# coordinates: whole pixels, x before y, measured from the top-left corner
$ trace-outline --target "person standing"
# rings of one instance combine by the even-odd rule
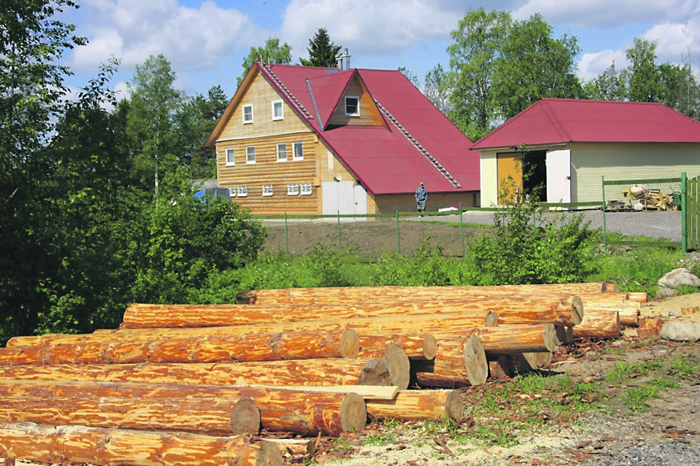
[[[417,208],[418,212],[424,212],[426,207],[428,197],[428,193],[424,186],[424,182],[420,182],[420,186],[416,191],[415,196],[417,203]]]

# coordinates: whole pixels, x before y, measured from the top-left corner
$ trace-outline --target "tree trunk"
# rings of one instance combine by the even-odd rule
[[[224,400],[171,398],[149,399],[62,397],[49,398],[28,396],[18,397],[2,396],[0,400],[0,422],[10,423],[29,422],[58,425],[82,425],[94,427],[147,430],[179,431],[212,435],[256,434],[260,428],[260,415],[252,401],[244,398],[237,401]]]
[[[394,400],[373,400],[367,402],[368,415],[375,419],[396,419],[404,422],[426,420],[426,419],[459,421],[463,415],[463,402],[462,397],[458,391],[448,390],[401,390]]]
[[[486,353],[550,352],[554,351],[559,343],[556,332],[556,327],[551,324],[541,324],[539,325],[514,325],[498,327],[482,327],[460,332],[440,332],[435,334],[438,343],[438,351],[447,345],[453,345],[448,348],[455,348],[454,344],[464,344],[471,335],[478,335]],[[453,349],[447,349],[447,351],[453,352]]]
[[[0,348],[0,364],[120,364],[150,362],[159,363],[195,363],[272,361],[298,359],[312,359],[356,357],[358,336],[353,329],[329,331],[276,333],[270,334],[262,333],[235,335],[205,335],[189,337],[171,338],[164,337],[141,340],[122,339],[112,333],[108,340],[84,344],[79,343],[51,344],[35,347],[18,347]]]
[[[579,319],[575,323],[580,322],[580,316],[572,316],[580,305],[580,301],[574,301],[572,297],[559,297],[528,295],[519,296],[507,294],[498,293],[484,296],[476,295],[459,299],[440,297],[436,295],[433,299],[421,301],[413,300],[380,301],[341,303],[247,305],[167,305],[133,304],[127,308],[121,328],[186,328],[231,326],[288,322],[300,322],[322,320],[334,320],[403,315],[456,314],[483,316],[490,310],[499,313],[513,311],[525,311],[538,314],[543,313],[556,315],[551,321],[563,325],[571,324],[571,319]],[[555,320],[563,319],[561,323]]]
[[[484,384],[488,377],[488,364],[484,349],[478,336],[472,335],[464,342],[447,343],[443,345],[438,341],[438,351],[434,360],[428,361],[411,361],[411,373],[416,382],[422,387],[453,388]]]
[[[603,339],[611,339],[620,337],[620,322],[618,310],[607,310],[602,309],[598,310],[593,310],[587,313],[582,323],[573,328],[575,338],[579,337]]]
[[[363,429],[366,422],[366,410],[363,398],[355,393],[310,392],[302,390],[288,390],[283,387],[243,387],[170,385],[141,383],[52,382],[23,380],[19,381],[0,381],[0,397],[21,397],[44,398],[48,400],[80,398],[134,400],[138,402],[165,399],[177,403],[181,400],[222,401],[237,403],[242,400],[250,400],[237,405],[236,423],[242,425],[253,424],[269,431],[283,431],[301,435],[322,435],[336,436],[343,432]],[[245,411],[246,405],[252,414]]]
[[[0,428],[0,457],[52,464],[75,464],[148,466],[218,466],[224,464],[234,464],[244,466],[283,466],[283,461],[278,445],[270,442],[255,443],[247,437],[220,437],[179,432],[152,432],[77,426],[38,425],[33,423],[1,423]]]
[[[451,299],[467,297],[494,295],[536,295],[554,297],[563,297],[581,294],[601,293],[609,288],[607,284],[600,282],[595,283],[487,286],[468,286],[422,287],[398,286],[323,288],[295,288],[275,290],[261,290],[243,291],[238,294],[237,299],[238,304],[305,304],[390,301],[405,300],[417,301]],[[619,292],[619,288],[612,287],[612,290]]]

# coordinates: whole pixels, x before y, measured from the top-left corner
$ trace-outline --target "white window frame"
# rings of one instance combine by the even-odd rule
[[[312,193],[312,184],[301,184],[300,187],[300,195],[304,196],[307,195],[311,195]]]
[[[242,107],[242,116],[243,124],[252,124],[254,121],[253,104],[244,104]],[[248,120],[246,117],[247,113],[246,112],[247,109],[250,109],[250,114],[249,112],[250,117]]]
[[[290,196],[294,196],[299,195],[299,185],[297,184],[289,184],[291,185],[287,185],[288,190],[287,195]]]
[[[262,188],[262,196],[264,197],[268,197],[273,196],[273,185],[263,185]]]
[[[287,144],[285,143],[278,143],[277,146],[277,162],[288,162]],[[280,150],[283,146],[284,152],[284,158],[280,158],[281,151]]]
[[[226,166],[234,166],[235,164],[235,152],[234,148],[226,148],[225,150]],[[230,153],[230,158],[229,156]]]
[[[247,197],[248,193],[247,190],[247,186],[239,186],[237,187],[238,193],[238,197]]]
[[[295,142],[292,144],[293,148],[293,156],[292,160],[302,160],[304,159],[303,152],[303,146],[302,142]],[[297,146],[302,154],[298,158],[297,154]]]
[[[255,164],[256,162],[255,150],[255,146],[246,146],[246,164]],[[252,154],[252,158],[251,160],[251,156]]]
[[[281,100],[275,100],[271,102],[272,110],[272,120],[274,121],[283,120],[284,118],[284,108],[283,101]],[[278,103],[279,104],[280,114],[278,117],[275,113],[275,107]]]
[[[233,198],[237,197],[237,188],[234,186],[228,188],[229,192],[229,197]]]
[[[346,116],[350,116],[359,117],[360,115],[360,97],[358,96],[346,96],[345,99],[345,114]],[[357,109],[355,113],[349,113],[348,110],[348,100],[351,99],[355,99],[357,103],[356,106]]]

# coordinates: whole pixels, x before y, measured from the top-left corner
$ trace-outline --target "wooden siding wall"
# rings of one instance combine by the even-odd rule
[[[344,94],[329,121],[329,126],[361,125],[376,126],[387,126],[369,93],[362,82],[356,76],[349,84]],[[345,96],[355,96],[360,97],[360,117],[345,116]]]
[[[485,207],[492,207],[498,205],[498,183],[497,160],[496,151],[481,151],[480,166],[481,205]]]
[[[475,207],[479,205],[479,193],[475,191],[473,192],[447,193],[429,193],[426,211],[436,211],[441,208],[446,207],[453,206],[457,207],[461,201],[463,207]],[[380,213],[385,214],[395,213],[397,206],[400,212],[413,212],[417,211],[417,207],[415,198],[415,194],[394,195],[378,195],[375,200]]]

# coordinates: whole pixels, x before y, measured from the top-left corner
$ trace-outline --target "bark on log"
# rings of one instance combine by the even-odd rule
[[[553,314],[552,322],[567,325],[579,323],[581,316],[573,316],[579,320],[571,323],[571,314],[579,302],[572,302],[572,297],[560,297],[524,295],[520,296],[500,293],[492,296],[472,296],[460,299],[436,298],[422,301],[412,300],[367,302],[311,304],[233,305],[168,305],[134,304],[127,308],[121,328],[125,329],[152,328],[185,328],[231,326],[288,322],[297,322],[405,315],[442,314],[446,313],[483,316],[489,311],[501,312],[526,310],[537,314],[544,313]],[[564,319],[560,323],[555,319]]]
[[[458,391],[448,390],[401,390],[394,400],[376,400],[368,401],[367,406],[369,417],[377,419],[385,419],[390,418],[402,421],[416,421],[430,419],[459,421],[463,416],[463,402],[462,397]]]
[[[430,361],[411,361],[411,371],[413,380],[422,387],[453,388],[484,384],[488,377],[488,364],[484,349],[478,336],[472,335],[464,342],[447,343],[443,345],[438,341],[438,351],[435,359]]]
[[[456,343],[464,344],[471,335],[478,335],[486,353],[497,353],[548,352],[554,351],[559,343],[556,332],[556,327],[551,324],[542,324],[540,325],[517,325],[493,327],[482,327],[460,332],[440,332],[435,334],[438,342],[438,350],[446,345],[451,344],[449,348],[453,348]],[[454,349],[448,349],[451,353]]]
[[[10,423],[33,422],[42,424],[81,425],[94,427],[148,430],[180,431],[200,434],[221,435],[256,434],[260,428],[260,417],[252,401],[244,398],[237,401],[200,399],[153,399],[149,400],[116,398],[71,398],[17,397],[4,396],[0,398],[0,422]]]
[[[451,299],[465,297],[496,295],[533,295],[562,297],[580,294],[586,294],[608,292],[609,287],[613,292],[620,290],[614,285],[599,282],[595,283],[487,286],[407,287],[393,286],[369,287],[351,287],[335,288],[331,287],[317,288],[295,288],[275,290],[256,290],[239,292],[236,301],[240,304],[303,304],[382,301]]]
[[[335,359],[238,363],[200,364],[196,363],[188,364],[171,363],[165,364],[96,364],[76,365],[72,364],[54,365],[10,365],[0,366],[0,378],[72,381],[123,382],[134,382],[199,385],[199,384],[240,386],[251,385],[355,385],[368,362],[363,360]]]
[[[0,423],[0,457],[52,464],[75,464],[148,466],[218,466],[224,464],[234,464],[244,466],[283,466],[283,460],[278,446],[271,442],[254,443],[248,437],[219,437],[178,432],[151,432],[78,426],[39,425],[34,423]]]
[[[124,384],[85,382],[11,381],[0,381],[0,397],[24,397],[52,399],[67,398],[119,399],[141,401],[166,399],[177,403],[181,400],[224,401],[236,403],[235,424],[254,424],[270,431],[283,431],[301,435],[322,435],[336,436],[343,432],[361,430],[365,426],[367,414],[363,398],[355,393],[325,393],[264,387],[247,387],[231,388],[223,386],[197,386],[133,383]]]
[[[593,310],[587,313],[582,323],[574,327],[574,336],[579,337],[603,339],[619,338],[620,334],[620,325],[619,312],[614,310],[602,310]]]
[[[7,347],[28,346],[41,346],[49,344],[79,344],[83,345],[127,340],[135,342],[159,338],[194,338],[206,336],[243,335],[254,333],[274,333],[334,331],[348,329],[355,330],[359,335],[416,333],[489,326],[495,319],[495,313],[490,311],[478,316],[458,314],[439,314],[408,316],[388,316],[382,317],[283,323],[242,326],[172,329],[130,329],[118,330],[107,333],[75,335],[59,334],[50,334],[34,337],[14,337],[8,341]]]
[[[102,341],[84,344],[80,343],[48,344],[41,346],[29,346],[0,348],[0,364],[120,364],[150,362],[159,363],[195,363],[273,361],[297,359],[356,358],[358,335],[353,329],[329,331],[276,333],[269,334],[261,333],[240,335],[200,336],[177,338],[152,338],[141,340],[120,339],[112,336],[110,341]]]
[[[406,353],[409,359],[424,360],[429,360],[434,359],[437,349],[437,343],[435,337],[431,334],[386,334],[382,335],[363,335],[358,338],[358,348],[359,352],[357,357],[362,358],[371,358],[382,357],[386,348],[390,344],[396,344],[402,347]]]

